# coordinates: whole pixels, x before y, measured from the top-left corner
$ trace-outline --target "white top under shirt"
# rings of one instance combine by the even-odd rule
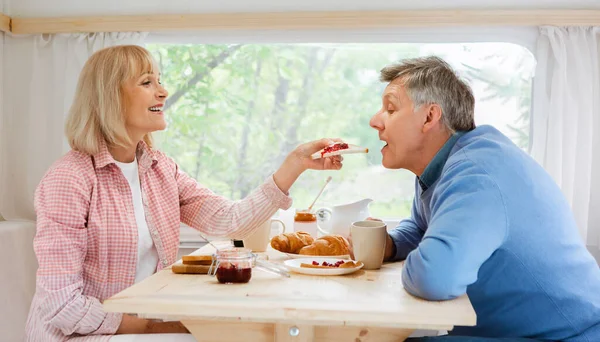
[[[141,189],[138,171],[137,157],[133,162],[129,163],[115,162],[122,172],[129,184],[131,191],[135,217],[138,230],[138,249],[135,282],[136,283],[146,278],[155,273],[159,260],[157,251],[152,239],[146,222]]]

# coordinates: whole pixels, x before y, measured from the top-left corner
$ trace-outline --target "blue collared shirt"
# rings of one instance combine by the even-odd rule
[[[448,335],[491,337],[527,337],[539,340],[574,342],[600,341],[600,271],[596,262],[586,248],[581,238],[569,204],[551,176],[533,159],[495,128],[484,124],[458,138],[454,135],[441,149],[421,176],[423,184],[430,186],[423,192],[420,184],[414,184],[417,190],[410,217],[401,221],[397,228],[388,232],[396,248],[396,253],[392,260],[406,260],[402,272],[402,282],[405,290],[415,296],[435,301],[455,298],[467,293],[478,317],[475,327],[457,326]]]
[[[451,151],[455,144],[458,139],[467,132],[460,131],[455,133],[451,136],[437,153],[427,166],[421,176],[418,178],[422,191],[426,191],[431,185],[435,183],[440,176],[442,172],[444,166],[449,156]]]

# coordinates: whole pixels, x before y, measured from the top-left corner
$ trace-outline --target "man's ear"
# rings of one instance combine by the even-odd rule
[[[439,105],[434,103],[435,104],[430,104],[426,106],[426,112],[425,121],[423,125],[422,131],[423,133],[427,132],[438,125],[442,119],[442,109]]]

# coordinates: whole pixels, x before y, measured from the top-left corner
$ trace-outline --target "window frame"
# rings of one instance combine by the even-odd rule
[[[536,59],[535,48],[540,30],[536,27],[507,27],[482,27],[404,28],[396,28],[348,30],[343,29],[331,30],[251,30],[247,31],[233,30],[229,31],[223,30],[187,32],[163,32],[149,33],[146,39],[145,44],[215,44],[254,43],[258,44],[281,43],[412,43],[469,43],[486,42],[511,43],[520,45],[529,50]],[[405,217],[383,217],[382,219],[390,229],[398,226]],[[180,247],[198,246],[203,242],[199,236],[197,240],[186,238],[180,240]],[[187,230],[187,226],[181,223],[181,232]],[[530,126],[530,133],[529,138],[531,143],[533,133]]]

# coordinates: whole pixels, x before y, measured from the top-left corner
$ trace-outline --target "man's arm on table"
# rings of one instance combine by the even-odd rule
[[[475,282],[480,267],[503,243],[507,233],[507,216],[503,197],[497,185],[485,172],[470,161],[451,166],[444,177],[437,186],[435,200],[431,204],[433,216],[420,244],[407,256],[402,276],[404,287],[411,294],[429,300],[447,300],[465,294],[467,286]]]
[[[411,218],[402,220],[396,228],[390,231],[387,239],[386,248],[384,256],[384,260],[389,261],[398,261],[406,259],[409,253],[417,247],[425,234],[426,226],[421,214],[421,202],[418,198],[418,192],[416,192],[411,211]],[[417,182],[416,186],[419,186]]]

